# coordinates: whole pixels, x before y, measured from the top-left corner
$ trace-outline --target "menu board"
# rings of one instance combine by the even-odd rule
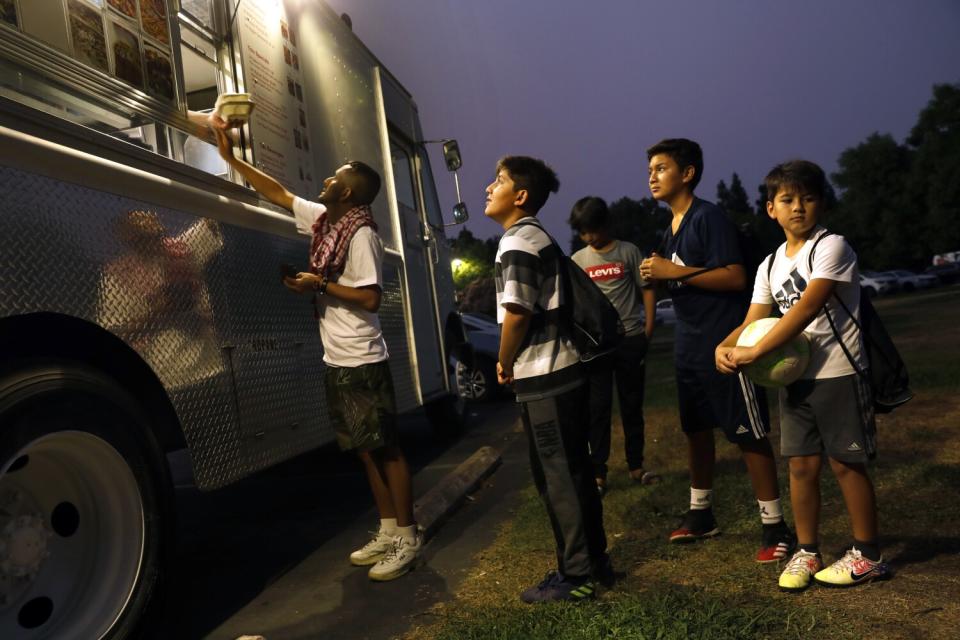
[[[73,56],[75,60],[119,79],[158,98],[173,102],[175,98],[175,71],[172,63],[169,0],[79,0],[53,1],[21,0],[19,8],[28,7],[32,14],[18,16],[17,0],[0,0],[0,20],[18,28],[19,17],[23,19],[23,32]]]
[[[307,108],[304,99],[295,27],[289,22],[282,0],[261,0],[257,2],[245,2],[240,5],[238,21],[246,89],[257,106],[251,115],[250,124],[254,145],[254,155],[258,167],[302,197],[313,198],[317,193],[308,132]]]

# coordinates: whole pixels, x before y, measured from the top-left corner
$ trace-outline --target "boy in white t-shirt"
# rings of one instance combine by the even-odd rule
[[[780,391],[781,455],[789,458],[791,497],[799,546],[779,578],[781,591],[803,591],[813,580],[826,586],[845,587],[876,579],[887,579],[892,575],[879,550],[876,496],[865,465],[876,453],[874,416],[869,387],[847,358],[844,346],[861,371],[866,367],[858,328],[843,307],[859,315],[859,276],[856,254],[841,236],[829,233],[817,223],[825,208],[826,178],[819,165],[799,159],[776,166],[766,177],[768,215],[782,226],[787,241],[758,268],[751,305],[744,322],[715,349],[716,368],[729,375],[805,333],[811,343],[811,358],[802,378]],[[854,541],[843,557],[824,569],[817,542],[820,508],[819,476],[824,452],[839,483],[851,521]],[[743,329],[753,321],[769,316],[775,302],[783,316],[773,329],[752,348],[734,346]]]
[[[294,212],[299,230],[311,234],[310,271],[284,277],[284,285],[293,291],[315,296],[320,335],[324,350],[326,396],[329,413],[341,450],[356,450],[363,463],[380,517],[380,527],[371,540],[350,555],[351,564],[370,567],[369,578],[380,581],[392,580],[408,572],[415,564],[424,543],[414,520],[411,479],[408,465],[397,444],[395,398],[391,375],[387,364],[388,354],[377,314],[382,296],[381,265],[384,250],[369,208],[379,191],[381,179],[377,172],[362,162],[352,161],[340,167],[333,176],[327,178],[315,203],[291,194],[277,181],[233,155],[232,144],[224,131],[214,128],[221,156],[267,199]]]

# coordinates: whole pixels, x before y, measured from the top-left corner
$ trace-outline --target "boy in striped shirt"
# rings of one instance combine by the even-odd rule
[[[561,270],[567,267],[561,250],[535,217],[551,193],[557,191],[560,184],[554,171],[541,160],[523,156],[508,156],[499,161],[494,182],[487,187],[485,214],[504,228],[495,262],[498,323],[502,326],[497,371],[500,384],[512,384],[521,407],[522,421],[529,440],[531,464],[535,484],[547,507],[557,544],[557,570],[549,572],[543,581],[520,595],[526,603],[560,600],[580,601],[594,596],[597,580],[609,585],[614,575],[606,551],[600,499],[595,487],[588,449],[588,422],[585,376],[577,350],[563,330],[567,301],[563,290]]]

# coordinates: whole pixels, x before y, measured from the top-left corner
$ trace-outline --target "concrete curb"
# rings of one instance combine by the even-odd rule
[[[415,517],[426,541],[433,535],[445,519],[460,506],[468,494],[478,488],[482,481],[491,475],[502,462],[500,452],[489,446],[484,446],[479,449],[417,500],[414,506]]]

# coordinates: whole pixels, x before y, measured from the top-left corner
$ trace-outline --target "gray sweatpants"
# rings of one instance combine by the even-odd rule
[[[606,557],[607,542],[603,526],[601,501],[596,486],[588,448],[589,415],[587,385],[581,386],[553,397],[521,403],[522,421],[528,438],[531,465],[534,481],[548,512],[556,542],[558,570],[566,576],[583,577],[594,574]]]

